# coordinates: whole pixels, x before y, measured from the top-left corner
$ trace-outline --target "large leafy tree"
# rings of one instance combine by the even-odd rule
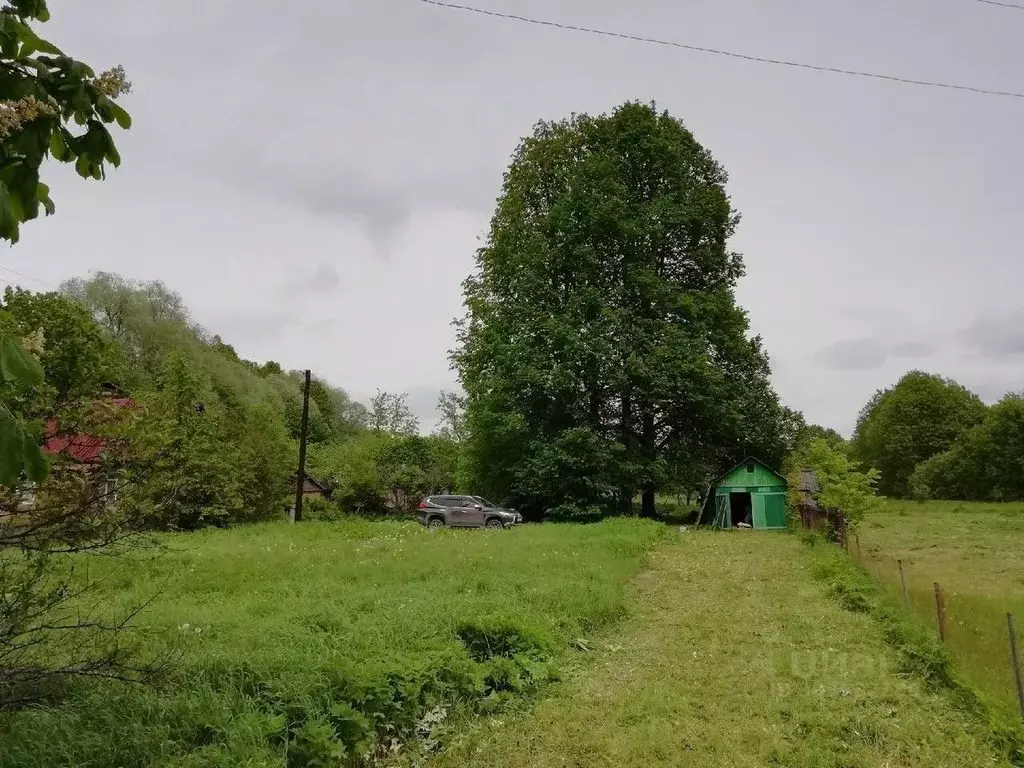
[[[981,422],[987,409],[977,395],[953,380],[919,371],[912,371],[903,376],[894,387],[876,392],[860,413],[851,446],[852,455],[866,465],[879,470],[879,492],[888,496],[907,497],[911,492],[910,478],[918,464],[948,449],[960,434]]]
[[[48,214],[55,212],[47,186],[40,179],[41,164],[49,157],[74,164],[78,174],[84,178],[103,179],[107,163],[118,167],[121,159],[107,125],[115,123],[122,129],[130,128],[131,118],[115,100],[130,88],[120,67],[98,75],[91,67],[66,55],[57,47],[39,36],[32,26],[50,19],[46,0],[8,0],[0,9],[0,239],[17,242],[21,224],[38,216],[41,207]]]
[[[101,383],[113,373],[115,352],[109,340],[83,307],[73,300],[56,293],[38,293],[8,287],[4,294],[2,307],[16,323],[22,336],[37,335],[40,342],[40,361],[43,365],[46,383],[53,391],[55,403],[59,405],[70,399],[93,396]]]
[[[647,105],[629,103],[606,115],[539,123],[514,153],[486,244],[477,254],[477,271],[464,283],[468,313],[461,323],[455,359],[467,397],[467,438],[463,444],[460,484],[515,501],[525,509],[569,512],[596,507],[629,509],[639,491],[644,513],[653,513],[655,493],[692,483],[693,466],[718,467],[726,460],[776,444],[785,414],[768,383],[768,364],[759,340],[749,338],[746,314],[736,305],[733,289],[743,270],[741,257],[727,248],[738,219],[725,190],[726,172],[680,121]]]
[[[989,409],[982,423],[962,433],[947,451],[919,464],[911,477],[911,489],[917,498],[931,498],[966,500],[1024,501],[1024,473],[1021,468],[1024,455],[1024,396],[1010,393]]]

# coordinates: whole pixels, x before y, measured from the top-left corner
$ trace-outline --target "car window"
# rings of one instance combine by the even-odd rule
[[[491,502],[481,497],[473,497],[477,502],[486,507],[496,508],[498,506]]]
[[[452,501],[451,497],[443,496],[434,496],[427,499],[433,504],[442,507],[452,506]]]

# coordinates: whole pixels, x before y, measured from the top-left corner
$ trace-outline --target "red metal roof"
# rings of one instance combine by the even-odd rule
[[[44,433],[45,440],[42,447],[44,453],[51,456],[62,455],[79,464],[89,464],[97,462],[111,441],[103,438],[84,433],[60,434],[58,420],[52,419],[46,422]],[[97,404],[110,405],[119,408],[133,408],[137,405],[131,397],[114,397],[101,399]]]
[[[78,463],[93,463],[99,459],[107,445],[107,441],[98,437],[80,433],[71,435],[60,435],[49,438],[43,445],[42,451],[48,455],[56,455],[61,454]]]

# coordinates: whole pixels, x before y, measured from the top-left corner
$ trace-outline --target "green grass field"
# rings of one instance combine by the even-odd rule
[[[493,718],[468,729],[435,764],[435,768],[654,768],[659,765],[710,768],[950,768],[1011,765],[1005,757],[997,757],[985,727],[958,707],[951,692],[927,686],[921,676],[912,674],[886,636],[883,626],[869,611],[845,609],[830,585],[834,574],[855,570],[841,552],[821,544],[811,549],[787,534],[700,532],[658,549],[652,566],[631,585],[629,619],[598,637],[592,659],[529,713],[515,718]]]
[[[894,603],[903,600],[897,561],[902,558],[912,610],[924,621],[937,628],[934,582],[939,582],[946,594],[948,609],[948,649],[962,675],[985,699],[1011,721],[1020,717],[1010,658],[1006,612],[1015,613],[1019,634],[1024,632],[1024,504],[995,504],[944,502],[891,502],[880,512],[866,519],[860,532],[861,558],[868,570],[880,580]]]
[[[646,554],[667,528],[630,519],[585,526],[527,526],[511,531],[426,531],[414,523],[368,522],[278,524],[166,537],[164,550],[140,555],[126,565],[101,557],[89,561],[94,574],[103,576],[106,601],[112,612],[161,594],[137,622],[149,632],[147,643],[154,650],[169,643],[180,647],[184,658],[176,672],[157,690],[98,683],[72,685],[70,698],[54,710],[25,711],[0,722],[0,767],[67,766],[293,766],[346,765],[371,753],[378,755],[411,736],[425,736],[452,711],[493,712],[530,696],[557,674],[578,640],[623,614],[625,585],[641,568]]]
[[[928,686],[911,668],[876,615],[860,606],[860,593],[838,590],[829,573],[855,569],[840,550],[780,533],[687,532],[650,522],[617,519],[591,525],[534,525],[510,531],[426,531],[413,523],[350,521],[339,523],[276,524],[165,537],[162,550],[140,553],[127,562],[102,557],[88,560],[112,615],[160,593],[138,622],[149,650],[179,649],[183,661],[157,688],[94,682],[72,684],[60,704],[0,719],[0,768],[235,767],[313,768],[317,766],[400,765],[555,766],[649,768],[660,765],[801,768],[901,768],[1006,767],[983,719],[960,708],[949,689]]]

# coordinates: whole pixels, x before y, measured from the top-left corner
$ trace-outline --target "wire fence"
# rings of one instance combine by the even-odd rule
[[[862,550],[858,534],[852,534],[845,542],[846,549],[872,576],[889,600],[903,606],[936,631],[961,675],[992,707],[1010,717],[1024,718],[1024,676],[1022,672],[1021,649],[1024,645],[1019,625],[1024,623],[1024,597],[986,594],[982,583],[968,590],[941,583],[944,576],[910,560],[895,559],[875,549]]]

